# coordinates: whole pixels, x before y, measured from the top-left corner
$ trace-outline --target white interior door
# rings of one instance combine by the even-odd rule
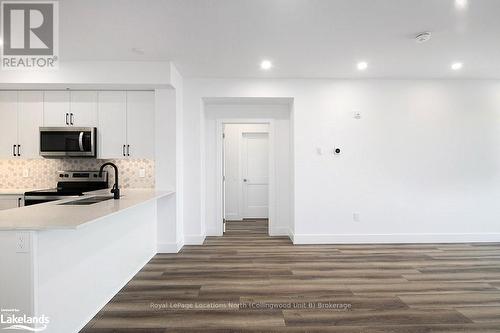
[[[244,218],[268,218],[268,172],[269,168],[268,163],[268,133],[242,133],[242,144],[241,161],[243,180],[243,210]]]

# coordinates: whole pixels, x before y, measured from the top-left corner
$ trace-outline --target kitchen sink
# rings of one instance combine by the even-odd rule
[[[113,196],[96,196],[92,197],[81,199],[74,200],[63,203],[58,204],[60,205],[90,205],[94,204],[108,200],[113,199]]]

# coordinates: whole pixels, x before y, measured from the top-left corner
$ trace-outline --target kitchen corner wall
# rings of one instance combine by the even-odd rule
[[[57,171],[62,170],[68,171],[75,170],[79,171],[94,170],[98,170],[103,163],[110,161],[116,164],[119,170],[120,184],[121,188],[155,188],[155,165],[154,160],[144,159],[130,159],[108,160],[86,159],[36,159],[18,160],[6,159],[0,161],[0,189],[45,189],[55,187],[58,180],[58,176]],[[110,175],[110,187],[114,180],[114,177],[112,168],[106,168]],[[139,178],[139,172],[142,168],[145,170],[145,177]],[[23,177],[26,171],[28,172],[28,177]]]

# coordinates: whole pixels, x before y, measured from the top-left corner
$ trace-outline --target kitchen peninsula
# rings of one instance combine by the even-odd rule
[[[48,316],[50,322],[45,332],[78,332],[157,252],[157,222],[160,217],[157,210],[158,200],[167,200],[175,192],[161,192],[153,190],[128,189],[123,191],[121,199],[117,200],[110,199],[88,205],[74,204],[74,198],[55,201],[37,205],[0,211],[0,262],[5,269],[0,277],[0,294],[2,298],[2,305],[8,305],[10,309],[19,309],[19,314],[34,317]],[[88,193],[77,200],[97,198],[110,194],[108,189]]]

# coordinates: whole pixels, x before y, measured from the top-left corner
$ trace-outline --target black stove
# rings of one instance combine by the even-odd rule
[[[108,187],[108,173],[103,171],[102,176],[99,176],[99,171],[59,171],[58,176],[59,180],[57,184],[57,188],[25,192],[25,206],[26,206],[68,198],[81,196],[86,192],[109,188]]]

